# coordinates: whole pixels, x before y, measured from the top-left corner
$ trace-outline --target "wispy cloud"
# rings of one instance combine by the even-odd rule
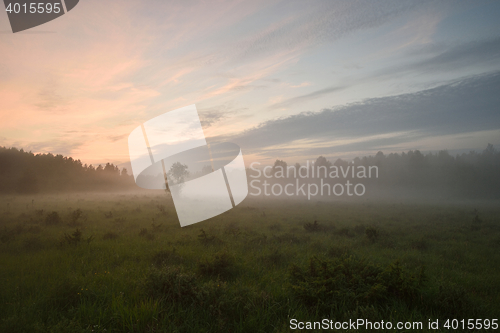
[[[328,144],[341,141],[357,140],[344,146],[359,149],[365,147],[370,149],[378,145],[385,145],[411,141],[424,137],[500,129],[500,114],[497,109],[500,104],[500,95],[494,91],[500,91],[500,71],[491,74],[472,77],[464,80],[415,93],[372,99],[333,109],[325,109],[320,112],[307,112],[262,123],[258,126],[229,137],[214,137],[212,141],[225,140],[238,143],[250,153],[258,153],[277,146],[281,149],[294,149],[294,144],[303,140],[311,140],[305,150],[312,150],[316,148],[312,141],[323,146]],[[383,136],[374,139],[373,136]]]
[[[281,102],[277,103],[271,105],[270,108],[274,109],[278,109],[285,108],[292,105],[296,105],[311,100],[330,94],[341,91],[346,88],[342,86],[334,86],[314,91],[310,93],[290,98]]]

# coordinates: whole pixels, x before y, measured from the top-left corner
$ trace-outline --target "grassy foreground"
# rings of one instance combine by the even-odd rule
[[[398,322],[422,321],[425,329],[429,319],[495,319],[500,315],[500,207],[490,206],[412,204],[270,201],[248,198],[236,208],[215,218],[184,228],[180,228],[171,199],[161,192],[131,194],[78,194],[54,196],[0,197],[0,332],[290,332],[290,318],[302,321],[365,319],[373,321]],[[454,331],[443,328],[434,331]]]

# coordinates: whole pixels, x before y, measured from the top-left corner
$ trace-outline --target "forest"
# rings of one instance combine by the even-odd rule
[[[15,148],[0,147],[0,193],[10,193],[29,194],[53,192],[63,192],[124,190],[134,188],[135,184],[132,177],[128,174],[128,170],[124,169],[120,170],[116,165],[109,163],[95,167],[91,165],[84,164],[79,160],[60,155],[46,154],[36,154]]]
[[[367,189],[367,196],[429,196],[442,196],[454,199],[500,199],[500,154],[491,143],[481,152],[472,151],[457,155],[452,155],[446,151],[422,154],[418,149],[406,152],[385,154],[380,151],[373,156],[357,157],[351,161],[338,159],[333,162],[322,156],[309,163],[289,164],[285,161],[277,159],[272,166],[266,168],[267,173],[255,171],[266,167],[246,169],[250,181],[255,178],[266,179],[272,183],[287,183],[293,170],[303,168],[329,170],[333,167],[346,168],[350,165],[357,167],[377,167],[377,176],[362,180]],[[69,157],[50,154],[35,154],[21,149],[0,147],[0,193],[13,193],[26,194],[87,191],[114,191],[137,190],[133,177],[126,168],[120,169],[116,165],[109,163],[95,167]],[[332,184],[355,178],[350,172],[340,179],[326,179]],[[309,176],[308,182],[318,182],[322,174],[316,173],[315,177]],[[199,174],[191,173],[191,178]]]

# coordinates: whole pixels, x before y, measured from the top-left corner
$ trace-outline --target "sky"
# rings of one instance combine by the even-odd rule
[[[322,155],[330,159],[354,157],[419,149],[424,152],[444,150],[454,153],[483,150],[490,143],[500,150],[500,1],[274,1],[196,1],[126,0],[114,1],[82,0],[71,12],[40,26],[13,34],[4,10],[0,17],[0,146],[15,147],[36,153],[63,154],[89,164],[129,162],[127,136],[140,124],[163,113],[195,103],[208,142],[234,142],[240,146],[248,164],[254,161],[269,163],[277,159],[300,163]]]

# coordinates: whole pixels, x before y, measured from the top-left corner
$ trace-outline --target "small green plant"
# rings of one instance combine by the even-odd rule
[[[319,224],[317,220],[316,220],[312,223],[308,222],[303,225],[304,229],[309,232],[318,232],[323,230],[324,228],[320,225]]]

